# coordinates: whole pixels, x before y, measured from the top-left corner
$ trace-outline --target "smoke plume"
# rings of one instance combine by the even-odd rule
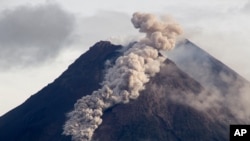
[[[153,15],[144,13],[134,13],[131,20],[135,28],[138,28],[140,32],[144,33],[147,35],[139,41],[130,48],[124,51],[123,55],[116,60],[114,65],[107,70],[101,88],[89,95],[83,97],[76,102],[74,106],[74,110],[68,114],[69,119],[66,122],[64,126],[64,130],[63,134],[68,135],[72,135],[72,140],[79,141],[90,141],[94,132],[102,122],[101,116],[106,109],[111,107],[119,103],[126,103],[133,99],[137,99],[139,95],[140,91],[144,89],[144,85],[148,82],[150,78],[160,71],[160,67],[162,63],[166,58],[159,56],[159,51],[164,50],[168,50],[172,49],[175,45],[176,36],[181,34],[182,31],[178,24],[171,22],[169,23],[163,22]]]

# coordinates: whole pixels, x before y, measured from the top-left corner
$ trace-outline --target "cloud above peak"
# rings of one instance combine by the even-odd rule
[[[42,5],[30,6],[32,5],[23,6],[19,6],[13,9],[2,10],[0,13],[0,69],[7,69],[17,65],[26,65],[43,62],[49,58],[56,56],[61,49],[65,47],[65,45],[69,40],[72,33],[74,29],[75,19],[74,15],[69,13],[61,8],[59,5],[53,4],[40,4]]]

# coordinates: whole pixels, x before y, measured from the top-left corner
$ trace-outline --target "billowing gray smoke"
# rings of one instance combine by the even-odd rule
[[[119,57],[111,68],[108,69],[102,84],[102,88],[94,92],[90,95],[85,96],[80,99],[76,102],[74,106],[74,110],[68,114],[69,118],[68,121],[66,121],[63,134],[68,135],[72,135],[72,140],[79,141],[90,141],[94,132],[102,122],[101,116],[103,115],[103,111],[112,106],[119,103],[127,103],[130,99],[134,99],[138,98],[140,91],[144,89],[144,85],[148,82],[150,78],[160,71],[160,67],[162,63],[166,58],[158,55],[160,50],[169,50],[173,48],[175,44],[176,36],[181,34],[182,30],[178,25],[172,22],[168,23],[160,21],[153,15],[149,14],[141,13],[134,13],[131,21],[134,25],[135,28],[139,28],[140,32],[146,33],[145,37],[124,52],[123,56]]]

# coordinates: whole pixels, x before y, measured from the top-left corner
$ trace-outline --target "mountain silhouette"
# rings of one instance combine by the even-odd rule
[[[174,51],[168,55],[170,59],[167,59],[159,72],[146,84],[146,88],[142,91],[138,99],[133,100],[126,104],[118,104],[108,109],[104,112],[102,124],[98,127],[93,136],[93,140],[110,141],[199,141],[225,141],[229,140],[229,121],[214,120],[205,112],[196,109],[186,104],[171,99],[171,96],[178,95],[185,95],[189,94],[198,95],[205,91],[208,95],[212,89],[217,89],[221,92],[234,92],[227,88],[230,86],[238,87],[239,84],[248,83],[245,79],[216,59],[186,39],[185,41],[178,45]],[[99,88],[104,76],[105,66],[105,62],[108,60],[114,61],[120,54],[119,50],[123,47],[119,45],[114,45],[106,41],[100,41],[83,54],[72,64],[68,68],[65,72],[51,83],[32,96],[19,106],[0,117],[0,140],[7,141],[70,141],[72,137],[62,135],[64,122],[67,120],[66,114],[72,110],[76,101],[83,96],[91,94],[95,90]],[[223,73],[231,78],[237,81],[226,81],[221,77],[217,77]],[[229,119],[237,122],[236,118],[224,107]],[[209,66],[210,77],[205,77],[207,72],[205,69],[196,69],[205,66]],[[184,51],[188,52],[181,59],[180,54]],[[191,65],[196,67],[186,67]],[[212,112],[216,114],[217,110]],[[186,65],[183,61],[186,60]]]
[[[108,42],[99,42],[89,49],[86,53],[81,56],[71,65],[68,68],[63,74],[52,83],[45,87],[37,93],[33,95],[22,104],[16,108],[7,113],[0,118],[0,140],[17,141],[47,141],[51,140],[56,141],[69,141],[70,137],[60,135],[63,133],[62,127],[66,119],[66,113],[72,110],[75,101],[85,95],[90,94],[95,90],[100,87],[99,83],[103,80],[103,72],[105,65],[104,65],[106,60],[117,56],[118,54],[116,50],[122,47],[113,45]]]

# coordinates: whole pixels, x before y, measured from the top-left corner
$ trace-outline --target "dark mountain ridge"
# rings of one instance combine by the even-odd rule
[[[207,114],[181,103],[175,102],[168,97],[174,95],[185,95],[189,93],[197,95],[205,90],[203,82],[194,76],[181,67],[184,71],[180,70],[173,61],[167,59],[161,69],[161,71],[146,84],[146,89],[141,92],[141,96],[136,100],[131,101],[127,104],[119,104],[105,111],[103,118],[103,122],[94,134],[94,139],[105,141],[121,141],[125,140],[136,141],[163,141],[167,140],[174,141],[224,141],[228,140],[228,135],[229,131],[228,123],[212,120]],[[105,62],[108,60],[115,60],[120,54],[118,51],[122,46],[113,45],[109,42],[102,41],[97,43],[84,54],[79,57],[65,72],[52,83],[45,87],[37,93],[32,96],[22,104],[1,117],[0,118],[0,140],[17,141],[68,141],[72,139],[68,136],[62,135],[62,127],[66,119],[66,113],[72,110],[76,100],[85,95],[91,94],[95,90],[99,88],[103,78],[103,72],[105,69]],[[234,77],[241,78],[235,72],[228,68],[217,60],[213,58],[213,62],[211,65],[217,72],[217,69],[233,73]],[[226,83],[220,86],[235,85]],[[183,45],[189,46],[191,42],[187,42]],[[198,49],[194,48],[189,52],[194,52]],[[206,54],[203,50],[199,54]],[[187,59],[194,56],[191,55],[184,59]],[[193,55],[197,55],[195,52]]]
[[[117,49],[121,48],[121,46],[112,45],[110,42],[99,42],[89,49],[86,53],[82,55],[58,78],[52,83],[45,87],[37,93],[33,95],[22,104],[16,108],[7,113],[0,118],[0,140],[17,141],[27,141],[32,140],[41,141],[50,140],[57,141],[70,140],[70,137],[62,136],[62,126],[66,119],[66,113],[72,110],[73,106],[77,99],[78,99],[85,95],[90,94],[95,90],[100,87],[99,82],[101,82],[103,78],[103,72],[105,65],[104,65],[106,60],[111,58],[117,56]]]

